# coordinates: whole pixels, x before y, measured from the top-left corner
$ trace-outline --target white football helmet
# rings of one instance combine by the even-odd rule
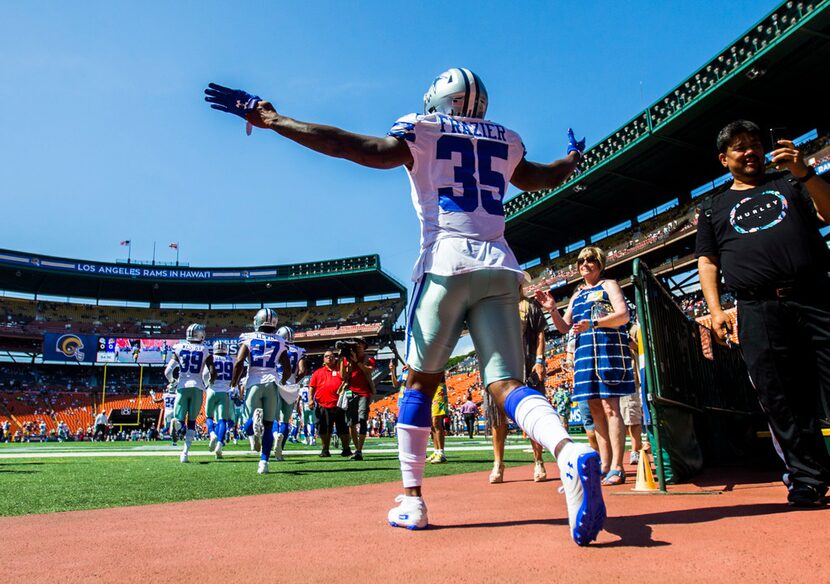
[[[264,328],[276,329],[278,322],[278,318],[276,310],[269,308],[261,308],[256,314],[253,321],[254,330],[258,331]]]
[[[225,355],[229,354],[229,345],[226,341],[222,340],[218,340],[213,342],[212,349],[214,354]]]
[[[187,329],[186,334],[186,340],[189,342],[200,342],[204,341],[205,337],[205,326],[201,324],[195,323],[190,325]]]
[[[277,334],[283,338],[289,343],[294,343],[294,331],[292,327],[286,326],[282,326],[277,330]]]
[[[488,107],[488,96],[486,88],[480,78],[468,68],[451,68],[438,76],[433,82],[424,96],[424,114],[439,113],[455,116],[478,118],[484,118]]]

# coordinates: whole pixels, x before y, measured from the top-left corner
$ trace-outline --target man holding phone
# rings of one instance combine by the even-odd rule
[[[803,161],[802,154],[790,140],[776,138],[770,158],[780,172],[765,173],[765,154],[759,126],[743,120],[728,124],[717,136],[719,161],[733,176],[732,188],[701,204],[696,245],[701,286],[711,312],[713,329],[719,343],[727,339],[732,327],[720,304],[720,274],[738,299],[738,333],[741,351],[773,435],[782,453],[789,475],[788,505],[808,508],[824,504],[830,477],[830,455],[825,447],[819,424],[820,394],[830,395],[830,253],[818,230],[830,217],[830,185]]]

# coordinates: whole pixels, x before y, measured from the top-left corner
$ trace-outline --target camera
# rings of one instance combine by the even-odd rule
[[[335,343],[335,348],[341,358],[353,359],[357,352],[359,342],[355,340],[340,340]]]

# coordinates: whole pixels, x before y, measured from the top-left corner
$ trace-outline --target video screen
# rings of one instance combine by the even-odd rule
[[[105,337],[99,337],[96,362],[105,363],[161,364],[168,361],[172,353],[172,348],[178,340],[172,339],[140,339]]]

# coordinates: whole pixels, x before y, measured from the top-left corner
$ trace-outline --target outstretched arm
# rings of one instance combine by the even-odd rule
[[[514,186],[525,191],[531,191],[555,188],[571,175],[577,168],[578,163],[582,160],[585,146],[585,139],[576,140],[572,129],[568,129],[568,145],[565,158],[553,162],[549,164],[536,163],[523,159],[515,169],[510,181]]]
[[[392,137],[374,137],[352,133],[336,127],[297,121],[277,113],[269,102],[260,101],[255,109],[248,113],[247,119],[254,126],[271,130],[308,148],[335,158],[342,158],[370,168],[389,169],[403,165],[412,166],[412,156],[409,149],[402,140]]]
[[[388,169],[404,165],[411,166],[413,161],[409,149],[403,141],[393,137],[374,137],[352,133],[336,127],[297,121],[278,113],[270,102],[261,100],[257,96],[211,83],[205,91],[207,100],[214,109],[242,117],[250,124],[259,128],[272,130],[283,136],[320,153],[337,158],[342,158],[371,168]]]

